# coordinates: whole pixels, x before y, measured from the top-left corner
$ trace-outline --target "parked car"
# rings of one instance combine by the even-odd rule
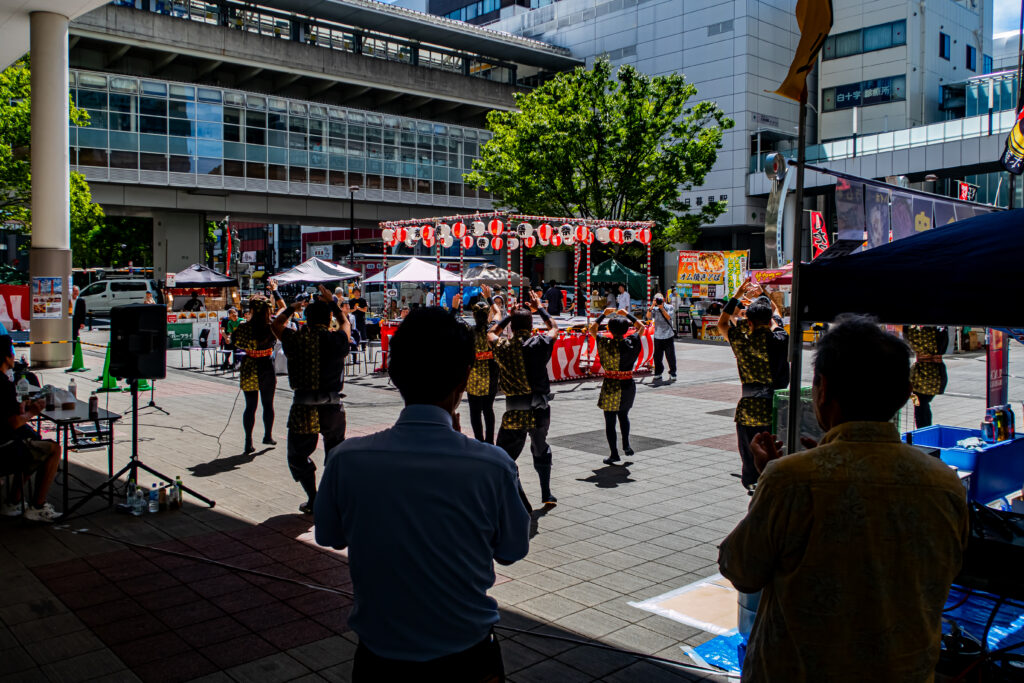
[[[94,282],[81,290],[80,296],[84,301],[89,312],[98,315],[107,315],[112,307],[127,304],[144,303],[146,292],[152,292],[156,300],[160,302],[160,294],[154,283],[150,280],[142,279],[113,279]]]

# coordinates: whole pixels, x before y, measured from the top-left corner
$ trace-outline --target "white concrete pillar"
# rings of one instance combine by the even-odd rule
[[[71,322],[68,309],[71,283],[69,157],[68,17],[50,12],[32,12],[30,17],[31,84],[32,106],[31,111],[32,233],[30,269],[33,303],[31,338],[33,342],[71,340]],[[71,344],[41,344],[32,346],[31,360],[34,367],[63,367],[70,364],[73,350]],[[53,285],[60,283],[61,308],[58,314],[41,299],[56,296]],[[36,283],[44,284],[37,290]],[[60,278],[40,280],[36,278]]]

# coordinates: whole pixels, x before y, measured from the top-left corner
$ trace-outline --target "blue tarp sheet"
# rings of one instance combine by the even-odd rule
[[[987,646],[990,651],[1024,642],[1024,604],[1016,601],[1005,601],[999,605],[999,597],[976,591],[961,605],[953,609],[949,609],[965,598],[966,590],[953,586],[946,604],[946,618],[943,623],[943,633],[950,633],[952,626],[950,620],[954,621],[966,632],[979,640],[983,638],[989,618],[998,605],[998,610],[988,631]],[[746,644],[745,639],[737,633],[733,633],[716,637],[694,648],[694,652],[704,663],[730,672],[739,673],[741,669],[741,657]]]

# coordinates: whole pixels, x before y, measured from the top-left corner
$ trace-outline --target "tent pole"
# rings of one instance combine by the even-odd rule
[[[573,290],[574,295],[573,299],[574,303],[574,307],[577,311],[580,301],[578,291],[578,285],[579,277],[578,273],[581,255],[581,248],[579,242],[574,243],[574,267]],[[576,311],[572,312],[575,314]]]
[[[524,276],[524,261],[525,255],[524,251],[525,247],[520,239],[518,248],[519,252],[519,261],[518,259],[520,284],[519,295],[521,301],[522,299],[522,292],[524,284],[523,274]]]
[[[650,309],[651,301],[651,277],[652,255],[652,251],[651,242],[648,242],[646,246],[647,270],[646,290],[645,307],[645,312]]]
[[[803,215],[802,206],[804,190],[804,165],[806,161],[807,88],[805,83],[801,96],[799,110],[798,141],[798,157],[796,185],[796,220],[791,240],[793,264],[792,279],[792,292],[790,318],[790,375],[787,435],[787,452],[794,453],[800,449],[800,431],[802,403],[800,393],[802,382],[802,322],[800,312],[800,279],[803,238]]]
[[[388,251],[389,249],[387,241],[383,241],[383,259],[382,261],[384,277],[384,309],[382,319],[386,320],[390,318],[390,302],[388,294],[388,283],[387,279],[388,271]]]
[[[464,283],[462,278],[464,270],[464,264],[465,248],[461,237],[459,240],[459,246],[460,250],[459,259],[459,268],[460,278],[459,289],[460,299],[462,299]]]
[[[441,242],[437,237],[435,224],[434,228],[435,232],[436,254],[436,277],[437,279],[435,289],[435,306],[441,307],[442,303],[440,274],[441,264],[441,253],[442,249]]]

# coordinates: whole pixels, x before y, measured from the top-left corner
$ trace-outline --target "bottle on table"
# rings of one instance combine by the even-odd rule
[[[18,381],[16,385],[16,391],[18,395],[18,401],[20,402],[26,399],[30,390],[30,386],[27,378],[23,375]]]
[[[97,419],[99,415],[98,412],[98,396],[95,390],[91,392],[89,400],[89,419]]]
[[[129,480],[127,486],[127,496],[126,503],[130,508],[134,506],[134,502],[136,494],[137,487],[134,480]]]
[[[157,484],[153,482],[149,495],[148,509],[150,513],[155,513],[159,511],[159,494]]]
[[[175,487],[177,490],[177,494],[178,506],[179,508],[183,507],[183,485],[181,480],[180,475],[176,476]]]
[[[74,378],[73,377],[69,380],[68,387],[68,391],[71,395],[77,399],[77,386]]]

